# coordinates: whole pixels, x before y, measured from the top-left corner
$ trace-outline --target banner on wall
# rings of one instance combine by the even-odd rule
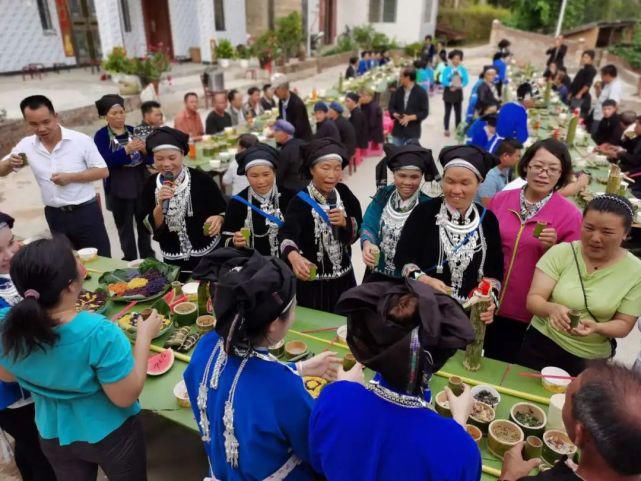
[[[66,0],[56,0],[56,5],[62,38],[65,55],[67,57],[75,57],[74,45],[73,44],[72,24],[67,9]]]

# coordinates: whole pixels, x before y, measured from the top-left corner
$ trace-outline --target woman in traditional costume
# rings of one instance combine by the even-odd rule
[[[236,195],[232,197],[228,205],[222,230],[222,235],[225,246],[233,246],[239,248],[252,248],[264,255],[271,255],[275,256],[279,255],[278,230],[283,224],[283,215],[286,205],[282,195],[277,188],[275,171],[278,163],[278,152],[269,145],[260,143],[236,155],[238,166],[237,174],[246,176],[249,186]],[[250,237],[244,237],[243,232],[248,233]]]
[[[159,172],[150,178],[145,186],[141,200],[146,224],[159,244],[164,262],[181,267],[181,279],[187,279],[202,257],[212,251],[218,244],[226,206],[225,201],[218,187],[212,179],[202,171],[185,167],[182,161],[189,150],[187,134],[169,127],[162,127],[157,129],[147,137],[146,146],[148,152],[153,152],[155,167]]]
[[[301,306],[332,312],[338,299],[343,292],[356,285],[351,258],[351,245],[357,240],[362,220],[362,215],[359,201],[345,184],[340,183],[343,168],[347,165],[346,152],[342,145],[332,139],[325,138],[312,141],[302,148],[303,158],[301,174],[310,181],[307,187],[300,192],[290,201],[285,217],[285,223],[279,232],[281,256],[288,261],[300,282],[298,286],[298,299]]]
[[[453,419],[440,416],[429,408],[431,396],[429,382],[433,373],[439,370],[457,349],[463,349],[474,339],[474,331],[464,311],[456,301],[416,280],[366,283],[345,293],[337,304],[337,312],[348,316],[347,342],[357,361],[376,372],[373,380],[365,385],[347,380],[333,383],[324,388],[315,404],[310,420],[310,453],[312,466],[329,481],[366,480],[403,480],[478,481],[481,475],[481,458],[478,448],[464,427],[473,403],[469,387],[458,397],[446,388]]]
[[[493,213],[474,201],[480,184],[489,170],[496,164],[496,157],[475,146],[462,145],[442,148],[439,159],[444,170],[442,183],[443,197],[416,207],[405,224],[396,251],[396,265],[401,268],[403,277],[412,278],[431,286],[438,291],[449,294],[463,304],[484,277],[491,281],[494,300],[487,311],[481,315],[484,321],[491,322],[497,303],[496,298],[500,290],[500,281],[503,277],[503,259],[498,221]]]
[[[209,281],[217,320],[215,331],[200,339],[184,375],[187,390],[210,464],[210,476],[221,481],[238,479],[308,481],[316,478],[309,464],[308,429],[313,399],[305,389],[302,376],[320,376],[331,380],[336,377],[338,359],[333,352],[325,352],[311,359],[288,364],[281,363],[269,353],[268,347],[283,340],[293,322],[296,303],[296,281],[291,271],[281,259],[259,255],[257,251],[246,249],[222,248],[207,256],[194,272],[194,278]]]
[[[396,248],[405,222],[416,206],[431,199],[420,190],[422,176],[429,181],[437,177],[438,173],[430,150],[424,148],[417,144],[398,146],[391,144],[385,144],[384,148],[386,155],[377,165],[376,174],[379,190],[366,210],[361,231],[361,239],[363,260],[369,269],[365,277],[365,281],[384,280],[389,277],[401,278],[401,271],[394,263]],[[394,184],[387,185],[387,168],[393,172]]]

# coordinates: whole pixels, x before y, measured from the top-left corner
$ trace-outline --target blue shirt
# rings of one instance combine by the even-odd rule
[[[370,67],[369,62],[368,60],[362,59],[361,59],[358,64],[357,73],[359,76],[362,75],[368,71]]]
[[[477,118],[470,127],[467,132],[467,136],[469,139],[467,143],[469,145],[475,145],[485,150],[488,150],[488,146],[489,138],[485,128],[487,126],[487,122],[481,118]]]
[[[478,447],[466,431],[452,419],[445,418],[428,409],[401,407],[382,399],[358,383],[339,381],[329,385],[323,390],[314,407],[310,421],[310,451],[312,466],[330,481],[378,480],[467,481],[478,481],[481,476],[481,457]]]
[[[46,439],[58,438],[61,445],[67,445],[78,440],[96,444],[141,410],[137,401],[128,408],[119,408],[108,399],[100,385],[118,382],[128,376],[134,365],[131,344],[119,327],[101,315],[81,311],[69,322],[53,328],[60,338],[51,346],[34,350],[29,356],[14,360],[13,356],[5,354],[0,345],[0,365],[16,377],[20,385],[30,391],[35,402],[36,422],[40,435]],[[4,319],[7,309],[0,312],[0,318]]]
[[[481,198],[487,197],[492,198],[505,187],[510,180],[510,168],[501,169],[500,166],[495,166],[486,175],[485,179],[479,187],[475,201],[481,204]]]
[[[466,68],[459,64],[459,66],[455,67],[451,65],[446,66],[443,72],[441,81],[444,87],[449,87],[451,84],[453,76],[457,71],[461,78],[462,87],[465,88],[469,81],[469,77]]]
[[[238,468],[234,470],[226,460],[224,444],[224,426],[222,420],[225,403],[241,361],[238,356],[229,356],[219,379],[219,387],[215,390],[210,388],[208,392],[207,412],[211,431],[211,441],[205,444],[205,450],[210,460],[215,478],[226,481],[257,480],[266,479],[283,465],[294,453],[303,461],[285,479],[289,481],[312,481],[314,476],[308,461],[308,426],[313,400],[304,387],[302,379],[287,366],[275,361],[271,362],[254,357],[248,361],[238,381],[233,403],[234,415],[234,432],[240,446]],[[200,414],[197,404],[199,386],[204,374],[208,360],[220,337],[213,331],[201,339],[192,356],[191,361],[184,374],[185,381],[196,421],[200,423]],[[211,381],[211,374],[218,354],[216,354],[207,383]]]
[[[507,83],[507,66],[505,62],[501,59],[493,60],[493,65],[497,71],[497,76],[495,79],[495,83]]]
[[[503,138],[515,138],[522,144],[527,140],[529,136],[527,123],[528,119],[527,110],[521,104],[514,102],[509,102],[501,106],[498,114],[497,123],[497,134]]]

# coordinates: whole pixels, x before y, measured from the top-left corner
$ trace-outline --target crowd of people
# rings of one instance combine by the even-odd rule
[[[523,461],[520,443],[506,455],[500,480],[561,479],[638,480],[641,464],[634,451],[641,441],[641,374],[612,362],[617,340],[628,336],[641,313],[641,261],[622,246],[633,225],[633,206],[626,197],[611,194],[594,197],[581,212],[569,198],[586,185],[586,177],[575,171],[567,145],[550,137],[525,146],[536,87],[530,81],[518,86],[516,101],[505,102],[510,41],[501,41],[490,65],[484,67],[473,90],[471,122],[463,118],[463,91],[470,81],[461,50],[447,51],[428,37],[417,65],[403,67],[386,109],[394,125],[385,144],[383,111],[374,92],[366,87],[338,101],[313,104],[314,129],[305,104],[281,73],[261,88],[217,93],[203,127],[196,93],[187,93],[173,127],[163,126],[163,112],[158,102],[144,102],[140,126],[127,125],[124,98],[105,94],[95,105],[106,124],[92,138],[61,126],[51,101],[42,95],[27,97],[19,105],[30,133],[0,163],[0,177],[29,165],[40,188],[51,237],[22,245],[13,237],[14,218],[0,212],[0,427],[16,438],[16,462],[24,480],[94,481],[99,466],[111,481],[145,481],[146,456],[137,400],[144,386],[150,344],[162,323],[156,311],[139,324],[134,349],[119,327],[98,314],[74,310],[86,272],[72,250],[92,246],[109,258],[111,250],[93,181],[103,180],[106,205],[113,215],[125,261],[155,256],[151,241],[157,241],[163,262],[179,266],[181,278],[210,282],[217,326],[197,344],[184,376],[194,415],[207,453],[210,479],[352,480],[357,479],[479,480],[482,455],[464,428],[473,404],[469,386],[458,397],[446,387],[451,420],[430,410],[430,377],[476,336],[463,305],[482,283],[491,299],[479,318],[488,325],[483,352],[488,357],[536,369],[555,365],[573,376],[562,415],[566,430],[583,454],[578,466],[565,459],[548,474],[527,477],[538,461]],[[578,109],[602,142],[596,148],[629,169],[641,168],[641,116],[630,135],[616,111],[621,97],[614,66],[601,68],[602,85],[593,102],[589,92],[596,73],[589,50],[566,95],[571,109]],[[268,351],[286,337],[298,305],[347,317],[347,343],[358,363],[345,372],[335,351],[327,351],[297,363],[280,363]],[[271,129],[276,148],[250,133],[239,136],[237,154],[222,183],[232,187],[230,198],[209,175],[184,163],[192,143],[236,125],[250,123],[268,109],[279,109]],[[421,145],[421,123],[429,114],[429,96],[442,88],[447,136],[453,109],[456,124],[469,122],[470,143],[442,148],[436,161],[431,150]],[[364,215],[344,173],[348,165],[360,162],[382,145],[384,151]],[[567,48],[559,36],[550,51],[545,79],[558,87]],[[359,75],[389,60],[384,52],[363,52],[360,62],[351,59],[348,75]],[[299,378],[313,375],[333,381],[314,402]],[[366,273],[358,287],[351,248],[359,241]],[[422,189],[426,182],[439,182],[443,194],[431,198]],[[373,381],[365,383],[363,369],[374,371]],[[570,311],[580,312],[578,325],[571,322]]]

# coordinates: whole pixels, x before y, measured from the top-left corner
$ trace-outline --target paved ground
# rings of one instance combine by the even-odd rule
[[[149,475],[150,481],[166,481],[180,479],[187,481],[201,480],[206,469],[206,462],[197,436],[154,415],[148,414],[143,417],[147,435]],[[30,172],[25,170],[0,181],[0,210],[12,213],[17,218],[16,233],[25,237],[36,235],[46,229],[39,192]],[[430,97],[430,115],[423,123],[421,143],[432,149],[436,158],[442,147],[455,142],[443,136],[443,105],[440,97]],[[345,181],[360,200],[364,211],[375,190],[374,168],[379,158],[368,158],[353,176],[346,177]],[[194,75],[175,79],[172,89],[161,93],[161,100],[167,113],[172,117],[179,109],[183,91],[200,88],[199,78]],[[320,74],[295,82],[294,86],[305,96],[314,88],[327,88],[334,84],[344,66],[329,69]],[[491,52],[485,47],[466,50],[466,64],[472,76],[487,62]],[[629,337],[620,343],[619,358],[627,362],[631,362],[641,346],[641,337],[636,329]],[[105,212],[106,225],[112,242],[112,250],[115,258],[121,255],[117,240],[117,235],[111,214]],[[355,246],[353,251],[355,270],[359,280],[364,270],[359,247]],[[0,480],[15,481],[20,479],[8,473],[14,468],[0,466]],[[82,130],[93,134],[101,124],[83,126]],[[97,89],[89,98],[92,100],[103,94]],[[60,103],[57,91],[51,95],[56,103]],[[247,83],[241,80],[234,80],[232,85]],[[19,94],[12,94],[13,98],[20,98]],[[131,116],[129,122],[139,120]],[[94,88],[88,85],[87,92]]]

